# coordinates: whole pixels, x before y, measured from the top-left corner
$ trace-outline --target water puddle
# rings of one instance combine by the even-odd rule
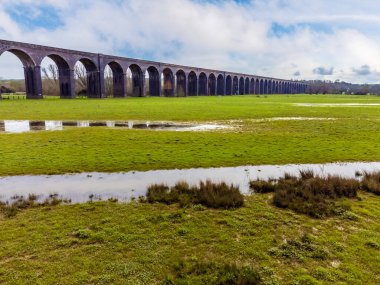
[[[327,118],[309,117],[272,117],[274,118],[269,118],[257,119],[251,120],[254,122],[263,122],[280,121],[321,121],[332,120],[336,120],[336,118]]]
[[[19,120],[5,120],[0,122],[0,132],[11,133],[21,133],[35,131],[62,131],[69,128],[87,128],[94,127],[117,128],[133,129],[156,130],[181,131],[209,131],[228,128],[227,126],[215,124],[193,124],[185,123],[163,122],[150,122],[128,121],[41,121]]]
[[[116,198],[120,201],[128,201],[133,198],[137,198],[145,195],[148,186],[155,183],[162,183],[172,186],[179,181],[186,181],[191,184],[196,184],[201,180],[211,179],[214,182],[225,182],[240,186],[240,191],[245,194],[249,194],[249,181],[257,179],[279,178],[286,173],[298,175],[300,170],[313,170],[316,174],[323,175],[337,175],[349,178],[354,178],[357,171],[367,171],[369,172],[380,171],[380,162],[372,162],[370,163],[361,162],[357,163],[304,164],[296,165],[271,165],[213,168],[186,169],[182,170],[159,170],[143,172],[111,173],[89,173],[46,176],[13,176],[0,178],[0,201],[10,201],[13,196],[22,196],[26,197],[30,194],[34,194],[38,195],[40,200],[47,198],[52,194],[56,194],[64,199],[69,199],[74,203],[88,202],[90,196],[104,200],[112,198]]]
[[[298,106],[309,107],[367,107],[380,106],[380,103],[297,103],[294,105]]]

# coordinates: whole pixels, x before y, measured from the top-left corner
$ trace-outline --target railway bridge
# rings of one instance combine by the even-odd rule
[[[112,71],[113,79],[113,97],[127,97],[127,70],[131,71],[132,77],[131,83],[132,96],[138,97],[149,96],[161,96],[172,97],[176,96],[221,95],[266,94],[290,94],[305,93],[307,86],[304,82],[279,79],[239,73],[194,67],[130,58],[51,47],[4,40],[0,40],[0,56],[5,52],[9,52],[17,56],[23,64],[25,81],[26,94],[28,99],[39,99],[43,98],[41,67],[42,61],[47,57],[54,61],[57,66],[61,98],[75,98],[75,75],[74,68],[77,62],[81,62],[86,69],[87,85],[87,97],[92,98],[106,98],[104,72],[108,65]]]

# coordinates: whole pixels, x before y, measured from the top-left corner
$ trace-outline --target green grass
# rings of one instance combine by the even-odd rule
[[[125,120],[129,119],[138,120],[170,120],[193,121],[218,120],[241,119],[276,117],[303,116],[345,118],[351,118],[354,114],[358,117],[365,118],[379,117],[379,107],[366,107],[344,108],[340,107],[332,108],[311,108],[294,106],[294,103],[380,103],[380,97],[372,96],[315,95],[263,95],[259,96],[232,96],[173,98],[141,98],[89,100],[85,99],[67,100],[56,99],[31,101],[27,100],[16,102],[12,100],[3,100],[0,105],[0,119],[30,119],[53,120],[67,119],[90,120]]]
[[[103,171],[108,172],[138,170],[249,165],[299,163],[317,163],[343,161],[380,161],[380,106],[362,107],[302,107],[292,104],[297,102],[332,103],[380,103],[380,97],[368,96],[270,96],[266,98],[253,96],[236,96],[232,97],[163,98],[146,98],[91,100],[52,100],[29,101],[7,100],[0,102],[0,119],[89,119],[126,120],[130,119],[217,122],[231,125],[233,129],[210,132],[176,132],[96,128],[88,129],[72,129],[64,131],[15,134],[0,134],[0,152],[1,156],[0,175],[41,174],[54,174],[72,172]],[[251,119],[278,117],[336,118],[334,120],[276,121],[255,121]]]
[[[242,119],[274,117],[289,117],[300,116],[346,118],[379,118],[379,106],[347,108],[343,107],[330,108],[324,107],[313,108],[294,106],[295,103],[380,103],[380,97],[372,96],[315,95],[263,95],[259,96],[223,96],[176,98],[153,98],[103,99],[89,99],[63,100],[59,99],[41,100],[25,100],[18,102],[11,100],[0,101],[0,119],[26,119],[57,120],[61,119],[96,120],[129,120],[169,120],[196,121]]]
[[[145,204],[135,202],[124,204],[105,202],[42,207],[23,210],[13,218],[0,219],[0,284],[95,284],[164,284],[163,280],[173,280],[182,284],[208,284],[222,272],[221,268],[230,265],[240,268],[249,268],[260,275],[263,284],[380,284],[380,276],[380,197],[360,192],[361,200],[348,200],[357,219],[342,216],[320,220],[297,214],[289,210],[278,209],[270,204],[270,194],[247,196],[244,207],[233,210],[214,210],[195,206],[181,209],[179,205]]]
[[[25,100],[26,98],[26,94],[24,93],[9,93],[11,94],[6,93],[2,93],[1,95],[1,99],[6,100]]]
[[[234,277],[242,281],[247,275],[254,279],[258,273],[263,284],[380,284],[380,197],[360,192],[361,199],[344,201],[350,208],[350,213],[325,219],[315,219],[273,206],[271,194],[247,196],[243,207],[233,210],[208,209],[199,205],[184,207],[160,204],[99,202],[73,205],[42,206],[23,210],[0,217],[0,284],[172,284],[217,284],[217,280]],[[65,131],[12,134],[0,133],[0,175],[43,174],[95,171],[106,172],[171,168],[233,166],[251,164],[317,163],[340,161],[380,161],[380,106],[362,107],[299,107],[293,103],[380,103],[380,97],[361,96],[251,96],[178,98],[145,98],[94,100],[0,100],[0,119],[71,120],[164,120],[230,123],[233,129],[210,132],[175,132],[95,128],[70,129]],[[335,120],[287,121],[258,121],[252,120],[273,117],[335,118]]]

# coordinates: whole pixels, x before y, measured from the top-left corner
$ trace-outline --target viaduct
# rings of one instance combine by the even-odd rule
[[[53,60],[58,68],[60,91],[60,98],[76,98],[74,67],[78,61],[83,64],[87,72],[87,97],[92,98],[105,98],[105,88],[104,71],[107,65],[111,68],[113,75],[113,97],[127,97],[127,82],[126,78],[127,70],[132,72],[132,96],[140,97],[145,96],[165,96],[169,97],[178,96],[220,95],[267,94],[287,94],[306,93],[307,84],[301,82],[264,77],[252,75],[193,67],[115,56],[64,49],[24,43],[4,40],[0,40],[0,56],[5,52],[9,52],[17,56],[23,62],[27,99],[43,99],[42,89],[41,62],[47,57]],[[149,85],[145,83],[146,73],[149,77]]]

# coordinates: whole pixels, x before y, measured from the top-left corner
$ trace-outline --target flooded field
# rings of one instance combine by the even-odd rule
[[[4,121],[0,121],[0,132],[11,133],[21,133],[35,131],[62,131],[68,128],[83,128],[96,127],[117,128],[134,129],[157,130],[180,131],[208,131],[227,128],[227,126],[214,124],[193,124],[185,123],[163,122],[150,122],[128,121],[43,121],[21,120],[6,120]]]
[[[64,199],[69,199],[74,203],[87,202],[92,196],[92,199],[103,199],[116,198],[121,201],[125,201],[145,195],[148,186],[155,183],[162,183],[172,186],[179,181],[185,181],[191,184],[195,184],[202,180],[210,179],[214,182],[225,182],[240,186],[240,191],[245,194],[249,194],[249,181],[257,179],[279,178],[286,173],[298,175],[300,170],[313,170],[316,174],[323,175],[338,175],[342,177],[353,178],[357,177],[357,172],[369,171],[367,172],[380,171],[380,162],[360,162],[358,163],[301,164],[296,165],[272,165],[250,166],[215,168],[208,168],[161,170],[142,172],[112,173],[90,173],[59,175],[45,176],[13,176],[0,178],[0,200],[5,201],[10,201],[13,196],[26,196],[29,194],[36,194],[42,200],[48,197],[52,194],[56,194]]]

